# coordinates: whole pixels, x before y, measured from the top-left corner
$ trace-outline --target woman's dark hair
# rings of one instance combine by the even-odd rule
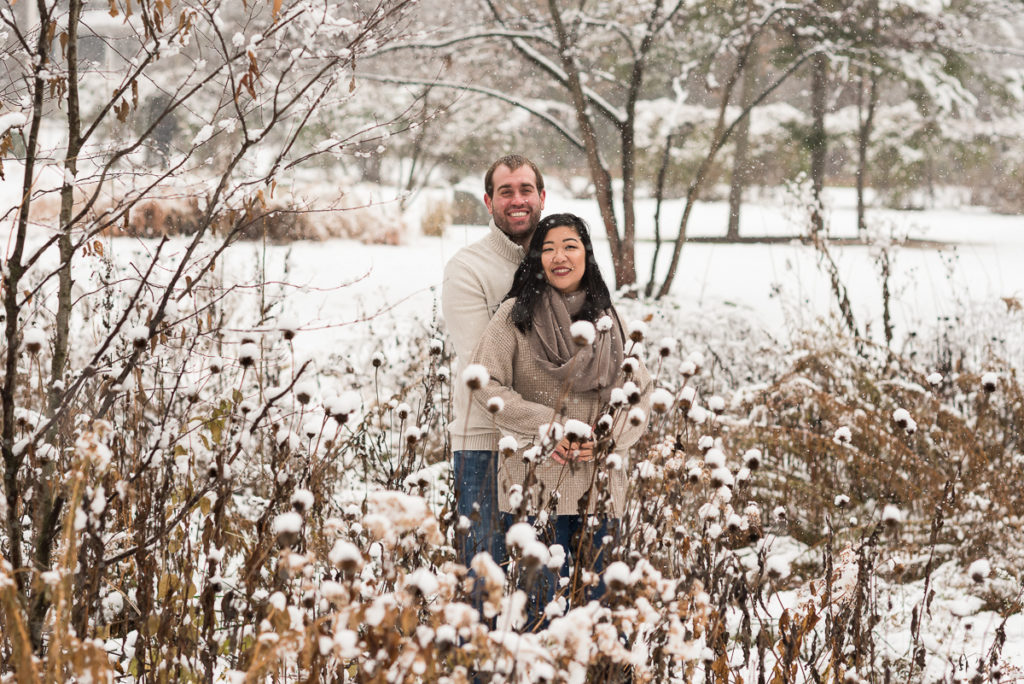
[[[534,308],[544,290],[550,286],[546,279],[542,263],[542,247],[548,232],[555,228],[564,226],[572,228],[580,238],[585,250],[585,270],[580,286],[586,293],[583,308],[574,316],[574,320],[586,320],[594,323],[604,310],[611,308],[611,295],[603,279],[595,257],[588,227],[584,220],[573,214],[564,213],[548,215],[541,220],[533,234],[524,259],[515,272],[512,285],[504,299],[516,298],[510,314],[513,324],[524,333],[532,328]]]

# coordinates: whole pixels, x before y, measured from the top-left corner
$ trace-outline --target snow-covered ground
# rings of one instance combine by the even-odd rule
[[[294,341],[297,360],[312,359],[321,369],[338,357],[363,364],[378,350],[365,343],[368,338],[380,342],[381,329],[396,337],[432,329],[440,316],[439,299],[443,265],[457,250],[485,234],[481,226],[454,226],[441,238],[413,235],[401,246],[367,245],[347,239],[268,246],[239,242],[221,260],[216,276],[254,298],[260,295],[259,280],[269,283],[264,293],[303,328]],[[953,331],[964,346],[1020,363],[1024,341],[1023,317],[1012,302],[1024,300],[1024,228],[1019,217],[995,216],[978,210],[940,210],[911,212],[873,211],[870,220],[894,234],[951,243],[943,248],[893,248],[892,301],[897,347],[919,336],[939,339],[944,331]],[[809,329],[835,316],[836,304],[814,248],[799,243],[734,245],[694,243],[685,245],[675,285],[667,301],[634,305],[650,311],[668,307],[697,317],[716,310],[747,318],[776,340]],[[978,589],[962,568],[944,564],[935,574],[936,597],[924,625],[922,642],[929,653],[927,680],[944,676],[959,662],[970,668],[991,646],[1001,617],[983,608]],[[875,247],[834,246],[832,251],[861,329],[881,342],[881,286]],[[923,585],[919,582],[878,588],[892,598],[878,631],[894,657],[908,657],[911,611],[922,601]],[[741,233],[746,236],[795,234],[792,212],[782,206],[745,205]],[[1024,679],[1024,617],[1017,614],[1005,624],[1004,679]],[[153,242],[118,238],[107,242],[106,251],[120,267],[148,262]],[[726,204],[700,203],[691,221],[690,235],[724,234]],[[854,210],[848,193],[832,193],[828,217],[834,235],[852,235]],[[545,212],[571,211],[583,215],[594,227],[600,227],[595,204],[550,194]],[[228,324],[229,334],[274,326],[254,320],[255,307],[239,306]],[[780,555],[797,562],[801,555],[816,554],[787,538],[769,539]],[[646,282],[654,244],[646,239],[637,245],[641,281]],[[800,591],[782,592],[768,609],[796,608],[807,596]],[[607,243],[598,230],[595,234],[601,265],[607,278],[613,273]],[[664,207],[664,233],[672,233],[682,207],[678,201]],[[651,237],[651,205],[641,202],[641,238]],[[168,254],[183,250],[184,238],[173,239]],[[96,268],[97,262],[84,257],[78,268]],[[664,245],[661,262],[667,262],[672,244]],[[1013,577],[994,577],[986,581],[1013,582]]]
[[[891,304],[897,349],[912,337],[938,338],[952,331],[968,346],[983,347],[1004,358],[1019,358],[1024,334],[1006,315],[1015,300],[1024,302],[1024,227],[1019,218],[974,211],[939,210],[911,212],[875,211],[871,221],[891,225],[895,233],[950,243],[944,248],[892,248]],[[277,279],[287,270],[290,283],[301,287],[287,294],[288,303],[313,331],[303,346],[312,355],[324,344],[336,345],[358,340],[369,323],[353,323],[387,307],[400,319],[408,315],[408,325],[421,325],[436,315],[444,263],[460,248],[481,237],[487,229],[477,226],[453,226],[440,238],[411,236],[403,246],[393,247],[340,240],[267,247],[268,278]],[[667,305],[694,312],[725,309],[749,318],[776,338],[814,327],[820,319],[834,317],[839,310],[814,248],[800,244],[726,244],[692,243],[684,245],[680,265]],[[882,288],[876,248],[834,245],[831,250],[849,294],[858,327],[876,341],[882,342]],[[741,235],[790,235],[795,232],[785,209],[770,205],[745,206]],[[612,279],[611,258],[594,203],[549,195],[545,212],[570,211],[584,216],[594,228],[596,247],[604,277]],[[691,222],[690,235],[723,235],[728,208],[724,203],[700,203]],[[835,234],[850,234],[856,218],[848,196],[839,192],[829,211]],[[244,244],[234,247],[230,267],[254,276],[252,267],[263,258],[259,245]],[[640,283],[648,280],[654,242],[643,240],[636,246]],[[658,275],[663,275],[673,245],[662,245]],[[642,203],[640,236],[651,235],[651,225]],[[682,203],[671,202],[662,213],[667,217],[678,216]]]

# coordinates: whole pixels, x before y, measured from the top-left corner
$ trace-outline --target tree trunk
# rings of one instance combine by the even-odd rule
[[[729,216],[726,237],[730,240],[735,240],[739,238],[739,224],[742,200],[744,191],[750,179],[751,171],[748,160],[749,142],[750,116],[743,119],[736,129],[735,155],[729,193]],[[757,74],[757,64],[755,48],[751,48],[752,54],[748,60],[742,83],[740,96],[742,105],[745,109],[750,106],[753,98]]]
[[[604,223],[612,254],[621,254],[623,248],[614,211],[613,195],[611,177],[601,157],[597,135],[588,111],[586,98],[583,90],[578,67],[570,54],[574,44],[565,28],[556,0],[549,0],[548,4],[556,32],[562,66],[568,77],[568,84],[574,111],[583,141],[589,170],[595,186],[595,192],[603,223]],[[622,260],[617,258],[615,262],[615,281],[616,288],[635,283],[635,268],[631,258],[627,266]]]
[[[814,205],[811,213],[812,231],[816,237],[823,232],[824,224],[822,193],[824,185],[827,144],[824,120],[826,108],[828,59],[825,54],[817,52],[812,59],[811,68],[811,104],[812,128],[808,142],[811,160],[811,174],[813,201]]]
[[[654,237],[655,245],[651,263],[650,278],[645,289],[645,297],[650,297],[654,289],[658,258],[662,244],[660,230],[661,212],[664,196],[664,189],[669,163],[673,136],[671,133],[667,135],[662,157],[657,176],[654,221]]]
[[[862,76],[858,99],[859,124],[858,129],[858,155],[856,175],[857,215],[857,228],[858,236],[863,240],[866,236],[866,207],[865,196],[866,178],[868,167],[868,154],[878,96],[878,75],[873,72]],[[863,102],[866,89],[867,103]]]

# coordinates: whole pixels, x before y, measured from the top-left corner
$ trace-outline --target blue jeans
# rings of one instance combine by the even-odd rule
[[[453,475],[456,507],[456,512],[470,520],[469,528],[464,532],[457,525],[456,538],[456,548],[459,562],[468,567],[473,556],[486,550],[497,564],[506,562],[505,540],[505,527],[500,516],[498,504],[497,479],[498,453],[487,450],[454,451]]]
[[[528,597],[526,630],[544,629],[548,622],[543,612],[559,590],[560,578],[569,578],[569,584],[563,592],[571,606],[573,602],[570,593],[580,578],[581,571],[587,570],[598,574],[601,578],[598,586],[588,586],[574,598],[585,601],[598,600],[605,594],[603,575],[609,553],[603,547],[605,537],[610,535],[614,538],[618,532],[619,519],[597,516],[597,527],[587,527],[586,518],[579,515],[560,515],[550,518],[548,524],[539,531],[538,539],[549,546],[559,543],[566,552],[566,561],[559,569],[558,575],[545,566],[539,568],[524,588]],[[510,514],[502,513],[506,530],[518,520]],[[535,518],[531,516],[526,519],[531,524],[535,524]]]

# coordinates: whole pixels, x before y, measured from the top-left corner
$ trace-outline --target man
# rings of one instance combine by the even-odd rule
[[[475,553],[487,550],[498,563],[505,558],[504,536],[499,514],[496,478],[498,434],[489,413],[470,403],[470,394],[461,376],[487,324],[511,286],[514,273],[522,259],[544,207],[545,193],[542,174],[533,162],[519,155],[507,155],[495,161],[485,175],[484,202],[491,216],[488,236],[456,253],[446,265],[442,293],[442,311],[455,349],[456,365],[453,419],[449,427],[454,455],[454,479],[457,513],[469,521],[469,529],[458,533],[457,546],[461,562],[468,565]]]

